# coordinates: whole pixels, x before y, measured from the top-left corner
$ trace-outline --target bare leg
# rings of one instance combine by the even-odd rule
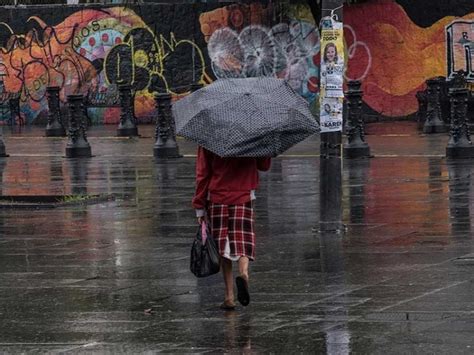
[[[238,262],[239,266],[239,270],[240,276],[242,276],[247,282],[249,279],[249,274],[248,270],[249,266],[249,261],[248,257],[243,256],[241,256]]]
[[[224,279],[225,287],[225,301],[229,301],[233,303],[234,301],[233,281],[232,266],[232,261],[228,259],[224,258],[221,258],[221,262]]]

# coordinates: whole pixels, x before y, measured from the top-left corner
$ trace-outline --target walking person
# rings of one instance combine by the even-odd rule
[[[235,310],[232,263],[238,262],[239,275],[235,278],[238,300],[244,307],[250,303],[249,286],[249,260],[253,261],[255,256],[254,210],[252,202],[255,198],[255,191],[258,187],[259,181],[259,171],[268,171],[271,163],[271,158],[223,158],[199,146],[197,155],[196,170],[196,189],[192,204],[195,209],[199,225],[207,220],[210,225],[213,238],[216,240],[221,258],[221,264],[225,287],[225,296],[221,308],[225,310]]]

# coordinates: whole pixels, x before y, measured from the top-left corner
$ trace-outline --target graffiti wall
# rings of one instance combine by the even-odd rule
[[[135,98],[135,114],[141,122],[150,122],[154,115],[154,93],[167,92],[177,98],[187,93],[189,85],[194,82],[209,83],[218,78],[260,76],[274,76],[287,79],[296,90],[314,104],[317,94],[319,37],[308,7],[297,5],[292,6],[268,5],[257,3],[242,5],[220,3],[215,5],[197,4],[154,4],[124,7],[56,7],[54,12],[44,6],[2,11],[0,15],[0,91],[20,93],[22,114],[28,123],[34,123],[45,118],[47,109],[46,90],[47,86],[59,86],[63,103],[68,95],[79,93],[90,95],[115,93],[117,83],[131,83]],[[88,108],[94,123],[116,123],[118,119],[118,108]]]
[[[59,14],[52,14],[42,8],[18,10],[14,13],[1,13],[7,18],[0,20],[0,74],[4,84],[2,88],[9,92],[20,92],[22,113],[30,123],[45,113],[47,106],[45,95],[47,86],[61,86],[61,99],[64,103],[67,94],[80,93],[88,95],[111,92],[114,85],[121,82],[130,83],[135,93],[136,115],[142,121],[150,120],[154,110],[153,93],[166,91],[176,95],[181,94],[191,82],[204,80],[205,72],[202,38],[193,33],[193,27],[184,27],[175,22],[177,17],[197,18],[191,10],[176,6],[149,7],[148,13],[157,17],[152,21],[147,21],[136,9],[123,7],[71,9],[57,8]],[[96,122],[112,123],[118,120],[118,108],[98,108],[91,111]]]
[[[0,12],[0,91],[20,93],[22,114],[28,123],[35,123],[46,116],[47,105],[45,95],[47,85],[61,86],[61,100],[65,102],[67,94],[80,93],[87,95],[115,93],[118,82],[130,83],[134,91],[136,117],[142,122],[150,122],[155,114],[154,93],[169,92],[176,98],[186,94],[192,82],[209,83],[219,78],[235,77],[272,76],[286,79],[317,111],[320,56],[319,34],[310,10],[306,5],[285,5],[281,2],[256,2],[243,4],[227,3],[201,4],[152,4],[123,7],[55,7],[53,12],[47,7],[10,8]],[[344,10],[346,51],[346,78],[363,80],[364,100],[368,107],[385,117],[405,117],[417,111],[416,92],[423,88],[426,79],[437,76],[449,76],[456,70],[462,69],[469,73],[469,79],[474,80],[473,58],[474,40],[474,3],[467,6],[463,0],[444,1],[440,0],[369,0],[356,5],[346,5]],[[94,123],[116,123],[119,117],[117,108],[89,108],[89,113]]]

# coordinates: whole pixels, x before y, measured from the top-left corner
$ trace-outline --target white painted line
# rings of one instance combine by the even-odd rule
[[[438,288],[415,297],[410,298],[382,308],[381,308],[375,311],[377,312],[382,312],[389,309],[409,302],[422,298],[426,296],[431,295],[444,290],[463,284],[470,282],[470,280],[464,280],[466,281],[462,281],[454,283],[444,287]]]

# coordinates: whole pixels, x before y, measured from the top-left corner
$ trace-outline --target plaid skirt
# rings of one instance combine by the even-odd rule
[[[226,254],[226,243],[229,247],[228,254],[233,258],[244,256],[248,257],[250,260],[254,260],[255,254],[254,211],[253,213],[252,200],[246,203],[238,205],[229,205],[210,203],[208,210],[208,215],[210,222],[212,234],[218,245],[220,255],[223,256]]]

